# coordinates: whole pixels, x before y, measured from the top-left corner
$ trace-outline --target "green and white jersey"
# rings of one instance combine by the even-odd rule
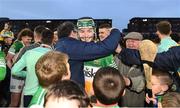
[[[41,107],[43,107],[44,103],[44,97],[46,93],[46,90],[40,86],[39,86],[38,90],[37,90],[32,99],[29,105],[30,108],[34,108],[38,106]]]
[[[6,66],[5,57],[5,53],[2,51],[0,51],[0,81],[4,80],[4,79],[6,75]]]
[[[117,69],[117,66],[114,60],[114,59],[113,55],[111,55],[98,59],[91,61],[86,62],[84,63],[84,67],[85,83],[85,89],[88,94],[92,94],[89,92],[92,92],[92,85],[93,79],[98,69],[102,67],[106,67],[108,66],[113,67]]]
[[[9,53],[13,55],[14,55],[19,52],[22,47],[24,46],[22,42],[17,40],[17,41],[14,42],[11,46],[8,52]]]
[[[0,41],[3,41],[4,39],[4,37],[14,38],[14,33],[11,31],[6,30],[2,30],[0,34]]]

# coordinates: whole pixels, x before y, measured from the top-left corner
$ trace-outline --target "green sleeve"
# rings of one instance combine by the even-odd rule
[[[20,51],[20,50],[23,46],[22,42],[18,41],[15,41],[11,47],[10,48],[8,52],[14,55]]]
[[[4,80],[4,79],[6,75],[6,67],[5,58],[5,54],[4,53],[0,51],[0,81]]]
[[[26,52],[21,58],[18,62],[16,62],[12,68],[11,72],[12,70],[12,75],[20,77],[26,77],[26,73],[28,72],[24,71],[23,72],[23,68],[25,68],[26,64],[26,57],[28,54],[28,52]]]
[[[0,67],[0,81],[4,80],[4,79],[6,75],[6,68],[4,67]]]

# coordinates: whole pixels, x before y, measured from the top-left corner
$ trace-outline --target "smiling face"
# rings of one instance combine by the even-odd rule
[[[29,46],[32,40],[32,37],[28,36],[23,36],[22,39],[22,41],[25,46]]]
[[[78,31],[78,35],[80,39],[81,40],[86,42],[90,42],[93,41],[94,37],[96,36],[95,25],[94,20],[90,17],[84,17],[79,19],[78,18],[77,25]]]
[[[90,42],[93,41],[94,35],[94,29],[91,27],[84,27],[86,28],[82,28],[78,29],[78,33],[79,37],[82,41]]]
[[[139,47],[139,43],[140,45],[141,40],[133,39],[127,39],[126,42],[126,48],[133,49],[138,49]]]

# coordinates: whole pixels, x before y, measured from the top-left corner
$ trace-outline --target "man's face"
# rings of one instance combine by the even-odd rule
[[[93,41],[94,35],[94,29],[92,28],[82,28],[78,29],[78,34],[81,40],[84,41],[89,42]]]
[[[27,36],[23,36],[22,38],[22,42],[23,42],[25,46],[29,46],[32,40],[32,37]]]
[[[99,31],[99,37],[102,42],[110,33],[110,30],[107,28],[100,28]]]
[[[139,47],[139,43],[140,45],[141,40],[133,39],[127,39],[126,42],[126,48],[133,49],[138,49]]]

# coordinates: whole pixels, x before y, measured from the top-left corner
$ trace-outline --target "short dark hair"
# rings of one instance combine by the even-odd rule
[[[45,44],[51,45],[53,41],[54,35],[52,31],[48,28],[46,28],[42,31],[41,35],[42,37],[41,41],[44,45]]]
[[[45,99],[44,106],[45,106],[49,98],[52,97],[55,99],[65,98],[69,100],[77,100],[80,104],[79,108],[80,107],[88,107],[88,106],[90,103],[90,101],[87,95],[83,89],[76,83],[74,81],[68,80],[62,80],[61,82],[54,84],[50,86],[45,97]]]
[[[29,28],[25,28],[21,30],[18,34],[18,35],[17,39],[21,41],[22,39],[22,37],[27,36],[32,38],[33,40],[33,33]]]
[[[159,31],[161,34],[168,35],[171,31],[171,26],[170,22],[166,21],[160,21],[160,22],[156,24],[156,28],[158,32]]]
[[[123,94],[125,88],[125,84],[124,80],[122,76],[118,70],[112,67],[102,67],[104,68],[100,68],[96,73],[93,81],[93,87],[95,95],[98,101],[102,103],[103,104],[107,105],[114,104],[118,102],[120,98]]]
[[[103,28],[107,28],[107,29],[111,28],[111,25],[107,23],[104,23],[100,25],[99,28],[99,29]]]
[[[57,30],[58,34],[58,37],[59,39],[64,37],[68,37],[71,33],[71,32],[76,30],[76,26],[71,22],[69,21],[67,21],[58,26]]]
[[[34,28],[34,33],[35,31],[38,35],[42,35],[41,34],[44,29],[46,29],[46,27],[42,25],[39,25]]]

